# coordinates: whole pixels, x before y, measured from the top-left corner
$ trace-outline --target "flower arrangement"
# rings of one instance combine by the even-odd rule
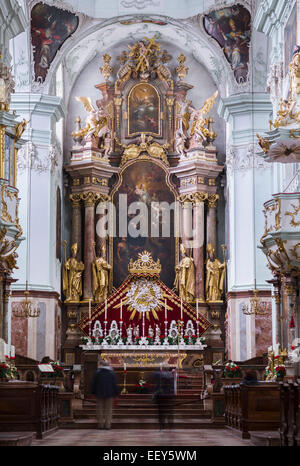
[[[63,369],[59,364],[58,362],[51,362],[51,365],[54,371],[53,376],[56,377],[58,376],[59,377],[63,375]]]
[[[1,363],[0,366],[0,379],[4,379],[9,377],[9,372],[10,374],[9,367],[6,363]]]
[[[279,365],[277,366],[276,366],[274,370],[275,370],[276,379],[282,380],[286,374],[286,369],[284,365]]]
[[[151,386],[150,384],[145,381],[146,380],[140,379],[142,380],[139,380],[138,384],[137,384],[134,386],[136,393],[149,393]]]
[[[234,362],[230,362],[225,365],[224,373],[225,377],[234,378],[240,377],[242,376],[242,372],[240,366],[236,365]]]
[[[18,374],[18,371],[14,364],[15,357],[10,357],[7,355],[5,355],[6,360],[7,361],[0,364],[0,379],[9,379],[9,378],[13,379],[17,378]]]
[[[147,337],[148,343],[149,345],[153,345],[153,340],[154,342],[153,336],[149,336]]]

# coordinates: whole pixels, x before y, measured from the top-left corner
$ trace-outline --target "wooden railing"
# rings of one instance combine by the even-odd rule
[[[281,383],[280,386],[280,438],[281,446],[300,446],[300,378],[297,382]]]
[[[40,406],[40,420],[37,431],[37,438],[42,438],[45,434],[57,429],[58,425],[59,412],[58,399],[59,387],[51,385],[44,385],[40,384],[38,394],[38,403]]]
[[[243,384],[226,386],[224,388],[225,416],[225,424],[241,432],[243,438],[250,438],[250,431],[265,431],[278,430],[280,423],[280,408],[279,385],[275,383],[262,383],[254,386],[248,386]]]

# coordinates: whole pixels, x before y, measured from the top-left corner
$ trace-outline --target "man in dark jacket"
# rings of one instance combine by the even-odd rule
[[[92,394],[96,396],[97,400],[96,411],[97,409],[98,428],[103,429],[111,429],[112,412],[113,404],[113,399],[119,395],[119,389],[117,383],[117,379],[115,374],[113,370],[106,361],[101,361],[101,365],[94,374],[92,388]]]

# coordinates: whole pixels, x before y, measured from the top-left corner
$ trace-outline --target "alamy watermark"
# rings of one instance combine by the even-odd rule
[[[169,238],[171,237],[184,238],[185,245],[189,248],[200,248],[203,244],[203,234],[196,233],[194,226],[193,211],[192,207],[185,210],[184,222],[182,212],[181,205],[177,200],[171,203],[154,201],[150,202],[148,200],[128,203],[128,194],[119,194],[118,209],[113,202],[100,202],[97,207],[96,212],[99,217],[96,226],[96,232],[98,236],[104,238],[108,236],[113,237],[129,237],[133,238],[144,237],[154,237]]]

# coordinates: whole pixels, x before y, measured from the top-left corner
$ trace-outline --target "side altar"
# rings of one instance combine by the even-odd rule
[[[173,58],[156,40],[155,36],[128,45],[111,66],[111,56],[105,53],[100,70],[106,81],[94,86],[103,94],[94,105],[89,97],[76,96],[76,100],[83,105],[87,115],[83,126],[80,116],[76,119],[70,162],[64,167],[69,179],[69,208],[72,221],[69,241],[64,241],[65,259],[63,266],[63,358],[66,365],[81,364],[83,355],[87,361],[105,353],[113,365],[135,364],[133,358],[140,358],[136,364],[152,365],[167,364],[176,366],[183,354],[187,354],[182,364],[194,355],[209,354],[206,365],[224,358],[225,277],[226,273],[225,247],[223,261],[218,260],[217,207],[222,191],[220,178],[224,167],[219,163],[214,142],[217,136],[213,128],[213,120],[209,114],[218,96],[217,90],[197,110],[187,96],[192,86],[184,81],[189,69],[185,65],[186,57],[181,53],[173,69],[169,64]]]

